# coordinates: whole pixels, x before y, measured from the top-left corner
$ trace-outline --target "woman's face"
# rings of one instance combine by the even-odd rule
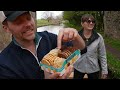
[[[83,22],[81,22],[81,24],[84,30],[93,30],[93,29],[95,25],[95,21],[89,18],[89,19]]]

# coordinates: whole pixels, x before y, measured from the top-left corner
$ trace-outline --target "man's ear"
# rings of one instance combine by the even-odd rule
[[[10,33],[9,29],[7,25],[2,25],[3,28],[5,32]]]

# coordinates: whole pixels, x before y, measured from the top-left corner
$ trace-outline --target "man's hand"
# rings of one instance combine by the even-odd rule
[[[85,46],[85,44],[81,36],[79,35],[77,30],[73,28],[64,28],[60,30],[58,35],[57,44],[57,48],[60,49],[61,49],[61,44],[62,42],[73,41],[73,45],[79,48],[79,49],[83,49]]]
[[[73,70],[73,66],[69,65],[71,66],[68,66],[65,72],[61,77],[59,72],[53,73],[51,73],[44,71],[45,77],[45,79],[68,79],[68,78],[72,72]]]
[[[73,71],[73,66],[71,65],[67,67],[66,71],[63,75],[63,76],[58,77],[58,79],[68,79],[68,78]]]

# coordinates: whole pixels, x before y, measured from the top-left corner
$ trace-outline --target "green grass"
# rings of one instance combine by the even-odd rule
[[[45,26],[52,25],[59,25],[63,22],[62,21],[56,20],[48,20],[50,21],[43,19],[38,19],[37,22],[37,27]]]
[[[106,44],[108,44],[112,47],[120,51],[120,40],[119,39],[115,39],[108,37],[104,37],[103,32],[99,32],[103,37]]]
[[[111,53],[107,52],[107,57],[108,67],[111,74],[110,78],[112,79],[113,78],[118,79],[119,78],[120,80],[120,60],[113,55]]]
[[[115,48],[120,51],[120,40],[107,37],[105,37],[105,43],[106,43],[113,47],[114,48]]]
[[[67,22],[64,22],[65,27],[69,27],[74,28],[78,30],[80,30],[80,26],[78,26],[71,24],[70,23],[66,21]]]
[[[112,54],[113,53],[107,52],[107,57],[108,65],[109,73],[110,77],[108,78],[113,79],[120,79],[120,59],[119,59]],[[111,38],[109,37],[104,37],[104,36],[103,32],[98,32],[101,33],[105,41],[105,43],[109,44],[110,46],[120,51],[120,40]]]
[[[49,25],[52,23],[48,22],[48,20],[44,20],[40,19],[42,20],[37,20],[37,27]]]

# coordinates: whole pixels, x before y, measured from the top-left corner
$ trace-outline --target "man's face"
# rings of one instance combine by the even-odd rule
[[[23,41],[29,41],[34,40],[35,36],[35,33],[37,29],[36,28],[35,22],[33,18],[30,14],[31,13],[25,13],[21,15],[16,18],[13,22],[7,21],[8,22],[7,29],[10,33],[11,32],[15,39],[19,42],[20,40],[20,42]]]

